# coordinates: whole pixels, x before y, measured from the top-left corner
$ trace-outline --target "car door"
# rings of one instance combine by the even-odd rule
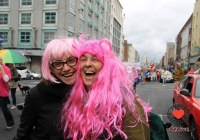
[[[194,90],[194,77],[189,76],[185,85],[184,88],[188,90],[190,94],[190,96],[188,96],[180,94],[179,102],[180,101],[179,103],[186,107],[189,111],[190,110],[192,109],[191,104],[193,103],[191,103]]]
[[[174,103],[176,104],[180,104],[180,90],[184,88],[188,79],[188,78],[186,75],[174,89]]]

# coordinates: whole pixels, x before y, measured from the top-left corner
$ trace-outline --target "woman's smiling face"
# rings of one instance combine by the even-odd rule
[[[100,62],[96,56],[88,53],[84,53],[80,58],[80,65],[81,75],[84,83],[88,90],[90,88],[95,80],[96,76],[102,68],[103,66],[102,62]]]

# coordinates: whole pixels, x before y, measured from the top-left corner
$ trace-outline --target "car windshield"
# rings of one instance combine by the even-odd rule
[[[29,71],[32,73],[37,73],[33,70],[29,69]]]
[[[172,77],[172,73],[168,71],[168,76],[171,77]]]
[[[200,78],[197,78],[196,83],[195,92],[195,96],[196,98],[200,98]]]

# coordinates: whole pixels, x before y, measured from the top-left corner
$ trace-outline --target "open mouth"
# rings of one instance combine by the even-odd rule
[[[63,74],[64,77],[71,77],[74,73],[75,72],[71,73]]]
[[[87,71],[85,73],[86,76],[94,76],[96,73],[95,72]]]

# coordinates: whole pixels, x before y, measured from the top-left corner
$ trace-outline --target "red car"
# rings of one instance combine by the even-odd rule
[[[183,121],[186,123],[190,130],[191,139],[194,140],[199,140],[200,138],[200,75],[198,74],[188,74],[178,83],[174,89],[173,100],[174,105],[179,105],[184,106],[187,110],[184,114],[188,117],[183,119]]]

